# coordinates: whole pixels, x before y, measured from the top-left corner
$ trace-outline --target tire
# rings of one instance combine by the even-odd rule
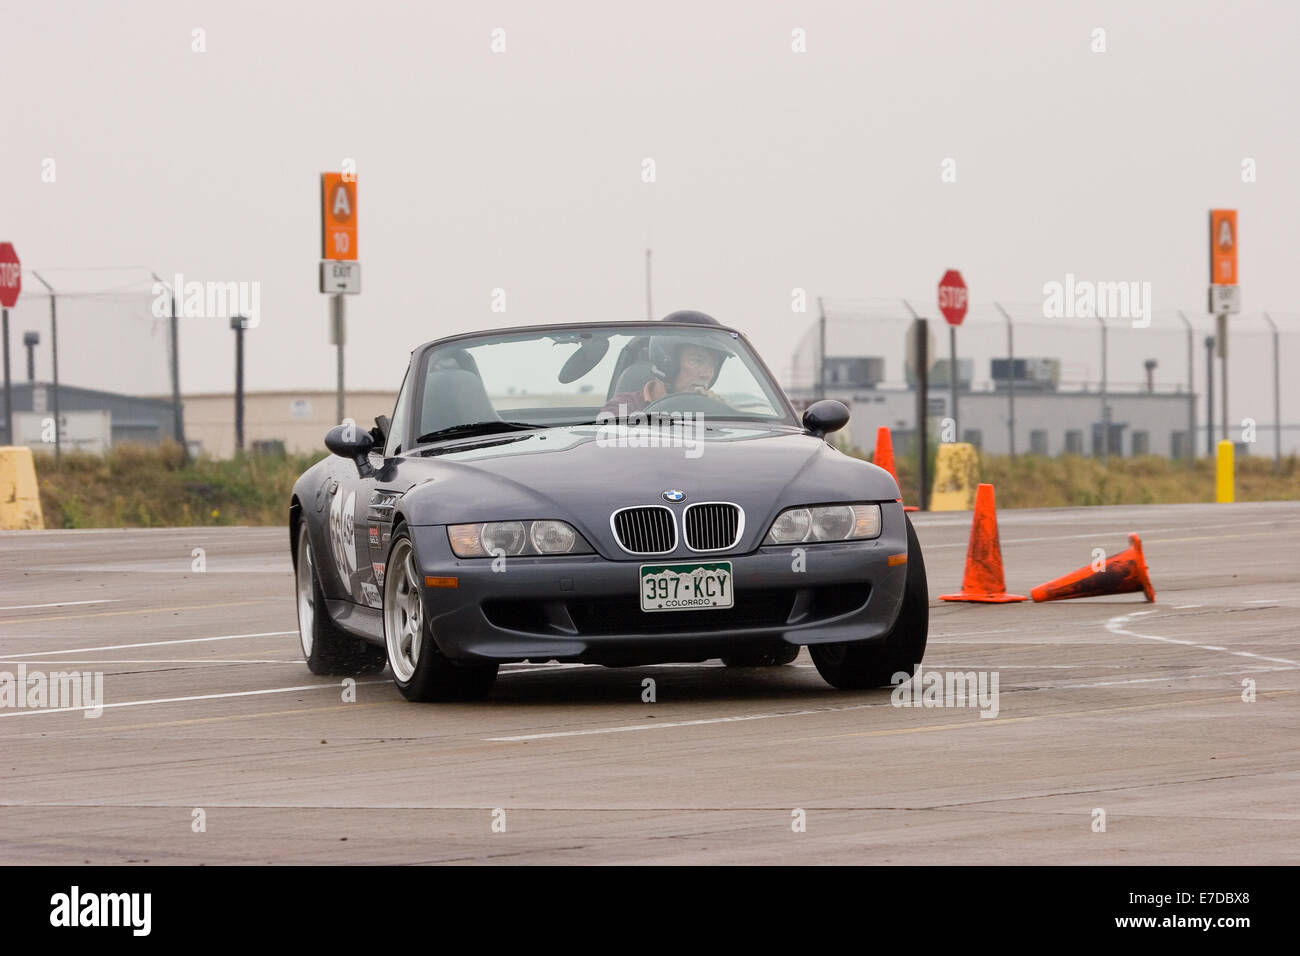
[[[329,618],[322,589],[315,568],[307,522],[303,520],[298,531],[297,558],[295,575],[300,644],[309,669],[313,674],[357,676],[381,671],[386,663],[385,649],[346,632],[336,626]]]
[[[778,666],[788,664],[794,661],[799,653],[800,649],[798,645],[784,644],[755,651],[748,651],[722,657],[722,663],[728,667],[755,667]]]
[[[498,664],[462,666],[448,660],[439,650],[426,620],[423,603],[423,586],[412,540],[403,527],[392,536],[386,567],[383,600],[383,623],[387,653],[396,687],[406,699],[414,701],[460,701],[481,699],[489,693],[497,676]]]
[[[928,629],[928,588],[923,558],[917,537],[910,521],[905,517],[907,524],[908,556],[907,573],[902,602],[895,624],[882,641],[810,645],[809,650],[816,669],[828,683],[839,689],[862,689],[890,685],[894,674],[904,672],[911,676],[922,660],[926,648]]]

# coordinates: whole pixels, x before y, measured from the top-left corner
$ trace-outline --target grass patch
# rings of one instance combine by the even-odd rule
[[[998,508],[1033,508],[1131,504],[1158,504],[1211,502],[1215,500],[1215,462],[1210,458],[1198,459],[1190,469],[1185,462],[1158,457],[1112,458],[1107,466],[1095,458],[1067,455],[1056,457],[1021,455],[1016,457],[980,455],[980,481],[995,484]],[[1275,472],[1272,458],[1238,457],[1235,471],[1235,501],[1300,500],[1300,471],[1295,454],[1282,459],[1280,472]],[[917,482],[914,459],[895,459],[906,504],[915,504]],[[871,458],[854,449],[858,457]]]
[[[78,453],[63,454],[60,469],[55,470],[53,454],[36,454],[35,463],[46,528],[148,527],[243,525],[286,525],[290,492],[300,474],[327,454],[287,456],[247,456],[226,460],[204,457],[186,464],[178,444],[166,443],[158,447],[120,444],[103,456]]]
[[[57,471],[51,454],[36,454],[35,461],[46,528],[149,527],[239,525],[282,525],[287,522],[289,495],[300,473],[327,455],[249,456],[226,460],[202,458],[186,464],[178,446],[168,443],[158,447],[119,445],[103,456],[75,453],[65,454]],[[1072,456],[1053,458],[1025,455],[1015,458],[980,455],[980,479],[995,484],[999,508],[1059,507],[1112,504],[1164,504],[1214,501],[1214,461],[1201,458],[1190,470],[1185,463],[1156,457],[1114,458],[1106,468],[1096,459]],[[1274,473],[1272,459],[1244,457],[1236,461],[1236,497],[1237,501],[1300,500],[1300,471],[1294,454],[1282,460],[1281,473]],[[916,503],[915,461],[909,457],[895,460],[906,503]],[[845,451],[868,461],[871,457],[855,447]]]

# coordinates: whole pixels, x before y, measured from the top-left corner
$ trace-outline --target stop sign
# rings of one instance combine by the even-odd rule
[[[941,279],[938,286],[938,304],[940,310],[949,325],[960,326],[967,312],[968,298],[967,286],[958,270],[948,270]]]
[[[21,269],[19,259],[12,244],[4,241],[0,246],[0,306],[10,308],[15,306],[21,290]]]

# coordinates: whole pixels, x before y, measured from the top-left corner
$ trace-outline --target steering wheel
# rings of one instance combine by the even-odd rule
[[[720,400],[692,391],[667,395],[648,404],[642,412],[647,413],[661,412],[665,413],[676,412],[701,414],[730,415],[735,413],[735,409]]]

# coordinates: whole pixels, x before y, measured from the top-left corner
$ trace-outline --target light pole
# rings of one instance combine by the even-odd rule
[[[171,374],[174,421],[173,431],[174,437],[181,447],[183,461],[188,461],[188,453],[184,430],[183,409],[181,402],[179,380],[177,294],[175,289],[163,280],[155,273],[151,273],[156,283],[167,289],[170,296],[170,330]]]
[[[1272,330],[1273,357],[1274,403],[1275,441],[1274,472],[1280,474],[1281,464],[1281,422],[1280,399],[1280,379],[1279,336],[1278,329],[1268,312],[1262,313]]]
[[[55,467],[59,469],[61,461],[61,433],[62,429],[59,394],[59,376],[56,295],[51,285],[34,270],[31,274],[46,287],[50,297],[52,365],[52,395],[55,447]]]
[[[1197,433],[1195,418],[1194,369],[1194,334],[1192,326],[1183,311],[1179,310],[1178,314],[1185,327],[1187,339],[1187,373],[1188,395],[1188,429],[1187,454],[1189,467],[1195,465],[1195,448]]]
[[[1215,453],[1213,432],[1214,428],[1214,359],[1215,337],[1211,335],[1206,337],[1204,342],[1206,350],[1207,380],[1206,406],[1207,410],[1207,455],[1212,457]]]
[[[998,303],[994,302],[995,306],[1005,319],[1006,325],[1008,357],[1008,432],[1010,457],[1013,461],[1016,456],[1015,433],[1015,392],[1016,378],[1012,320],[1008,312]]]
[[[913,318],[912,327],[915,331],[915,352],[914,359],[917,383],[916,400],[916,417],[918,489],[918,506],[921,512],[927,511],[929,502],[927,430],[928,406],[928,373],[930,358],[928,352],[928,321],[918,315],[907,300],[903,299],[903,304]]]
[[[236,341],[235,374],[235,456],[243,454],[244,441],[244,334],[248,326],[248,318],[236,315],[230,319],[231,328],[235,331]]]
[[[825,353],[826,341],[826,316],[822,297],[818,296],[819,315],[818,324],[818,334],[819,338],[818,351],[819,366],[817,370],[817,400],[825,399],[825,379],[826,357]]]
[[[1101,448],[1102,465],[1108,467],[1109,459],[1110,413],[1108,402],[1108,365],[1107,328],[1104,316],[1097,316],[1100,325],[1101,337],[1101,429],[1102,433]]]
[[[40,339],[38,331],[28,331],[24,333],[23,340],[24,347],[27,349],[27,375],[29,383],[35,383],[35,369],[34,354],[35,346],[39,344]]]

